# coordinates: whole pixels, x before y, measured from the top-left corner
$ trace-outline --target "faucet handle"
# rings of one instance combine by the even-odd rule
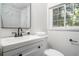
[[[12,34],[15,34],[14,37],[17,37],[17,33],[16,32],[12,32]]]

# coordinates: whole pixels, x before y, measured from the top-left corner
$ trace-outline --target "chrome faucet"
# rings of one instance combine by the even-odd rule
[[[23,36],[22,33],[22,28],[20,26],[18,29],[18,36]]]
[[[23,28],[19,27],[17,32],[11,32],[16,35],[13,37],[19,37],[23,36],[22,33],[22,29]]]

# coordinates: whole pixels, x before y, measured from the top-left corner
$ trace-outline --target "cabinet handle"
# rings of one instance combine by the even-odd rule
[[[40,48],[40,46],[37,47]]]
[[[22,54],[19,54],[19,56],[22,56]]]
[[[79,42],[71,39],[68,40],[71,42]]]

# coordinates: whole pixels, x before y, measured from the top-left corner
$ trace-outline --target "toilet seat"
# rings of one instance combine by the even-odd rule
[[[52,49],[48,49],[44,51],[44,54],[47,56],[64,56],[62,53],[56,50]]]

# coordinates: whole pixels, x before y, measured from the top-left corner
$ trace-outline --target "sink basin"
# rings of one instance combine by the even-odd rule
[[[27,36],[17,37],[10,37],[1,39],[1,45],[4,46],[15,44],[22,42],[33,40],[37,38],[39,38],[39,36],[33,35],[25,35]]]

